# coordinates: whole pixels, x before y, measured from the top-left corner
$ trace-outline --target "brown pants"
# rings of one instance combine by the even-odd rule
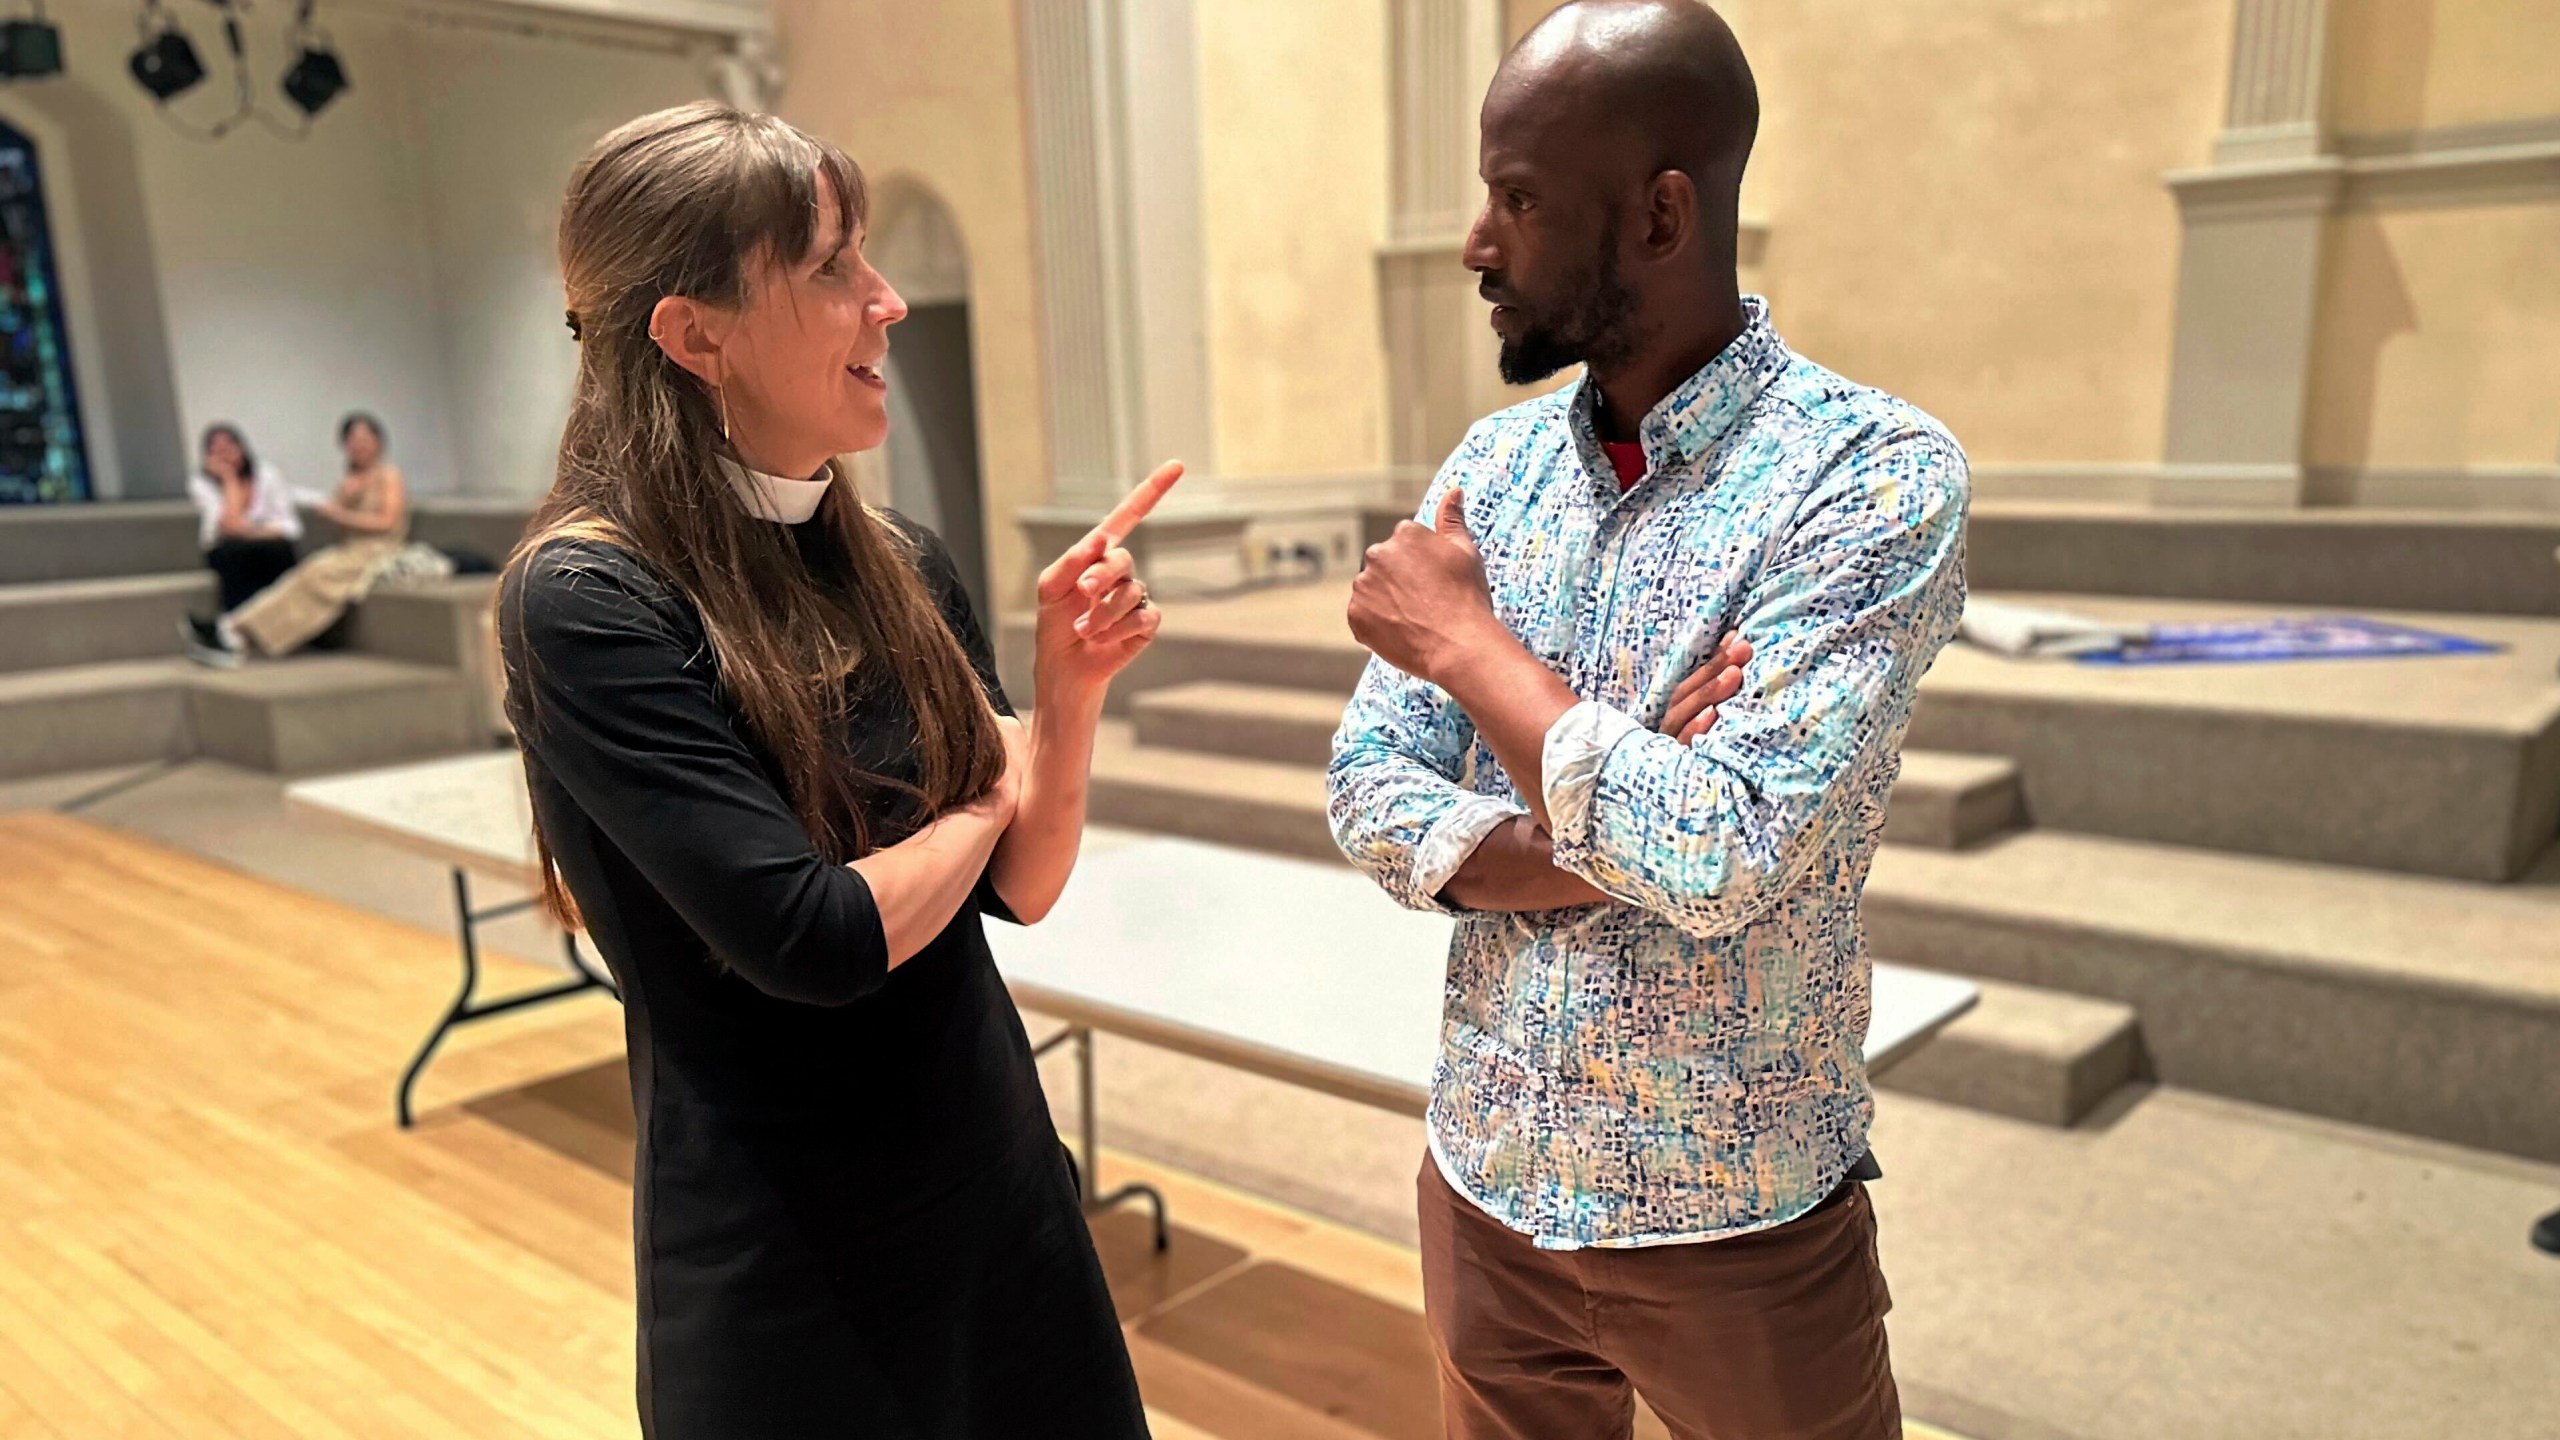
[[[1632,1249],[1541,1250],[1455,1193],[1427,1154],[1418,1181],[1422,1263],[1429,1325],[1439,1362],[1447,1433],[1454,1440],[1623,1440],[1632,1432],[1634,1395],[1639,1392],[1678,1440],[1898,1440],[1903,1431],[1882,1321],[1891,1304],[1876,1257],[1874,1216],[1862,1184],[1848,1183],[1811,1213],[1781,1227],[1724,1240]]]

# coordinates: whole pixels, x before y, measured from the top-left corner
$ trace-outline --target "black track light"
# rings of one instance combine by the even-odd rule
[[[296,58],[281,84],[285,95],[308,116],[313,116],[350,87],[344,68],[328,37],[313,27],[314,0],[301,0],[290,37],[296,48]]]
[[[136,81],[158,101],[165,102],[202,82],[206,72],[192,42],[154,2],[144,10],[142,41],[130,57],[129,68]]]
[[[282,81],[284,94],[307,115],[315,115],[349,87],[342,64],[334,51],[326,48],[304,48]]]
[[[37,3],[30,19],[13,19],[0,23],[0,79],[40,78],[59,74],[62,70],[62,45],[59,29],[45,19],[41,3]]]

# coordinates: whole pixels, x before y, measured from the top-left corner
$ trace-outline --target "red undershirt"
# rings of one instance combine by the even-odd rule
[[[1622,492],[1630,489],[1643,478],[1646,472],[1646,459],[1641,441],[1633,442],[1617,442],[1601,441],[1602,446],[1616,474]]]

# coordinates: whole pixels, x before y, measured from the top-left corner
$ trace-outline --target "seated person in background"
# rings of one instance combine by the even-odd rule
[[[314,508],[346,533],[339,542],[315,553],[213,621],[192,621],[190,654],[204,663],[235,667],[246,652],[277,658],[299,649],[324,632],[368,591],[380,568],[406,545],[408,522],[405,484],[399,470],[384,458],[385,437],[378,419],[358,411],[342,420],[339,431],[347,472],[332,496]]]
[[[293,568],[297,559],[295,544],[303,532],[289,489],[274,467],[257,463],[236,426],[218,422],[204,432],[199,473],[189,478],[188,489],[200,516],[200,543],[217,578],[219,610],[228,613]]]

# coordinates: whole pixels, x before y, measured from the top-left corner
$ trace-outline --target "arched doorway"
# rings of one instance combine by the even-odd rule
[[[889,503],[942,535],[981,614],[990,614],[966,254],[955,222],[946,206],[919,182],[892,177],[874,193],[866,254],[908,303],[910,316],[892,330],[888,375],[891,430],[884,456]]]

